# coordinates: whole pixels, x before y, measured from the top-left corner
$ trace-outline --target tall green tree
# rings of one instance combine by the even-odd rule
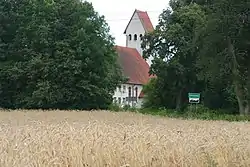
[[[172,106],[174,102],[177,109],[179,104],[185,100],[180,97],[187,93],[186,90],[193,91],[201,91],[203,104],[208,107],[215,109],[222,108],[233,111],[237,110],[237,104],[241,114],[249,114],[250,99],[249,60],[249,33],[250,35],[249,26],[249,7],[249,1],[225,0],[171,0],[170,3],[172,10],[165,10],[161,15],[158,26],[154,32],[146,36],[143,43],[145,58],[152,56],[155,58],[150,71],[158,76],[157,80],[148,85],[145,90],[151,98],[160,99],[157,104],[153,99],[150,104],[153,102],[159,106]]]
[[[162,88],[158,95],[162,100],[162,105],[165,107],[175,108],[179,110],[187,101],[187,92],[197,91],[200,92],[203,85],[197,79],[196,75],[197,71],[195,67],[197,56],[197,50],[196,43],[199,35],[198,30],[205,25],[206,19],[206,15],[199,5],[195,4],[180,7],[176,6],[176,3],[171,3],[173,11],[169,9],[165,10],[160,16],[159,22],[154,32],[145,36],[143,40],[142,46],[144,50],[144,58],[148,58],[149,56],[153,56],[154,60],[151,67],[151,72],[157,75],[159,85],[155,84],[156,87]],[[173,99],[170,102],[169,99]]]
[[[24,0],[17,3],[16,0],[0,0],[0,98],[0,103],[1,107],[14,108],[61,108],[65,109],[69,108],[80,109],[106,108],[112,101],[112,94],[116,87],[122,80],[120,69],[117,63],[117,55],[114,49],[114,40],[109,34],[109,28],[103,16],[99,16],[90,3],[77,0],[47,0],[43,1],[35,0]]]
[[[202,92],[202,101],[205,106],[214,109],[222,108],[229,112],[233,112],[237,111],[237,101],[233,91],[230,77],[224,76],[225,73],[221,72],[223,71],[217,72],[210,75],[210,79],[203,77],[208,75],[211,71],[215,71],[219,68],[216,68],[211,61],[206,60],[202,61],[207,65],[209,62],[211,68],[209,69],[204,66],[202,68],[200,65],[196,66],[199,76],[198,78],[204,83],[204,87]],[[170,3],[173,9],[175,10],[194,3],[198,4],[203,10],[207,16],[207,19],[210,19],[211,13],[212,15],[214,10],[213,8],[216,1],[214,0],[171,0]],[[207,25],[199,28],[197,33],[198,35],[196,44],[199,52],[197,60],[204,59],[204,52],[201,51],[212,43],[214,42],[209,40],[204,35],[208,29]],[[216,44],[211,48],[209,49],[207,53],[211,54],[211,50],[216,50],[214,49],[221,46]],[[214,32],[210,31],[206,36],[213,36]],[[208,58],[212,56],[207,55]],[[226,69],[223,70],[227,71]]]
[[[250,44],[250,28],[249,11],[250,5],[250,1],[224,0],[218,0],[213,2],[209,7],[211,11],[208,16],[208,23],[205,30],[203,35],[201,36],[202,40],[201,51],[200,53],[201,57],[199,64],[200,64],[203,71],[201,75],[203,78],[211,83],[217,82],[219,80],[223,81],[225,85],[225,89],[230,90],[232,95],[236,97],[240,114],[250,114],[250,60],[250,54],[249,50]]]

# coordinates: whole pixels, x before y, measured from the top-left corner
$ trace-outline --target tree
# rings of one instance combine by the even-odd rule
[[[175,108],[180,110],[187,99],[187,93],[193,91],[201,91],[200,85],[202,85],[197,79],[196,75],[197,71],[195,67],[197,55],[197,49],[196,44],[198,35],[197,33],[199,28],[205,25],[206,17],[204,12],[199,5],[195,4],[191,4],[184,7],[173,6],[173,12],[169,9],[165,10],[160,16],[159,22],[157,26],[155,31],[145,36],[143,40],[142,46],[144,50],[144,58],[147,58],[152,55],[154,59],[152,63],[151,69],[151,73],[156,74],[158,79],[162,86],[156,85],[163,89],[159,92],[158,96],[164,95],[164,99],[162,105],[165,107],[170,107],[174,105],[166,100],[169,99],[174,99]]]
[[[185,99],[180,98],[182,94],[181,91],[185,92],[186,90],[193,91],[201,91],[204,105],[214,109],[222,108],[229,110],[236,110],[237,103],[241,114],[250,114],[250,61],[249,51],[250,45],[249,38],[250,33],[249,29],[250,27],[249,14],[250,2],[246,1],[226,0],[171,0],[170,3],[172,10],[165,10],[161,15],[156,31],[146,36],[143,43],[145,58],[152,54],[155,59],[150,71],[158,76],[158,81],[153,84],[159,87],[160,91],[155,88],[148,89],[148,93],[159,97],[163,94],[175,97],[176,108],[181,108],[177,105]]]
[[[250,44],[249,38],[250,33],[249,28],[250,28],[249,15],[250,2],[246,1],[228,0],[218,0],[213,2],[213,4],[209,6],[211,12],[209,13],[208,22],[206,29],[201,37],[203,39],[201,47],[201,59],[199,63],[201,65],[201,69],[203,69],[202,76],[203,78],[211,83],[217,82],[219,80],[224,80],[225,85],[230,88],[233,84],[233,93],[237,100],[240,114],[249,114],[250,112],[249,108],[250,102],[250,82],[249,78],[250,74],[250,54],[249,50]]]
[[[0,107],[15,108],[58,108],[91,109],[96,108],[105,109],[112,101],[112,95],[117,85],[122,81],[121,72],[117,62],[117,55],[115,51],[113,38],[109,34],[109,28],[103,17],[98,15],[94,10],[92,4],[78,0],[48,0],[44,1],[32,0],[24,0],[17,3],[16,0],[12,0],[6,1],[0,0],[0,19],[1,23],[0,28]]]

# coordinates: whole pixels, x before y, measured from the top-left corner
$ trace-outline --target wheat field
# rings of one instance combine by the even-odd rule
[[[185,167],[213,167],[217,166],[226,167],[250,166],[250,124],[246,122],[242,122],[234,123],[217,121],[182,120],[149,116],[135,113],[121,112],[115,113],[104,111],[34,111],[20,111],[4,112],[3,109],[0,113],[0,167]]]

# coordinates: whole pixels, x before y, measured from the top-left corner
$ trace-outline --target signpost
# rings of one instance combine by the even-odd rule
[[[200,103],[200,93],[188,93],[189,103],[192,104],[196,104],[195,109],[196,111],[197,107],[197,104]]]
[[[200,103],[200,93],[188,93],[189,103],[194,104]]]

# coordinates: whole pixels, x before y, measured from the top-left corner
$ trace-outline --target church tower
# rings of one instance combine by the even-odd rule
[[[142,39],[141,41],[141,39],[145,34],[154,30],[153,26],[147,12],[141,11],[136,9],[133,14],[124,32],[124,33],[126,36],[126,47],[132,48],[136,48],[137,50],[140,54],[142,57],[143,52],[141,46]],[[149,66],[151,65],[152,57],[148,58],[150,59],[147,59],[147,64],[148,62]]]

